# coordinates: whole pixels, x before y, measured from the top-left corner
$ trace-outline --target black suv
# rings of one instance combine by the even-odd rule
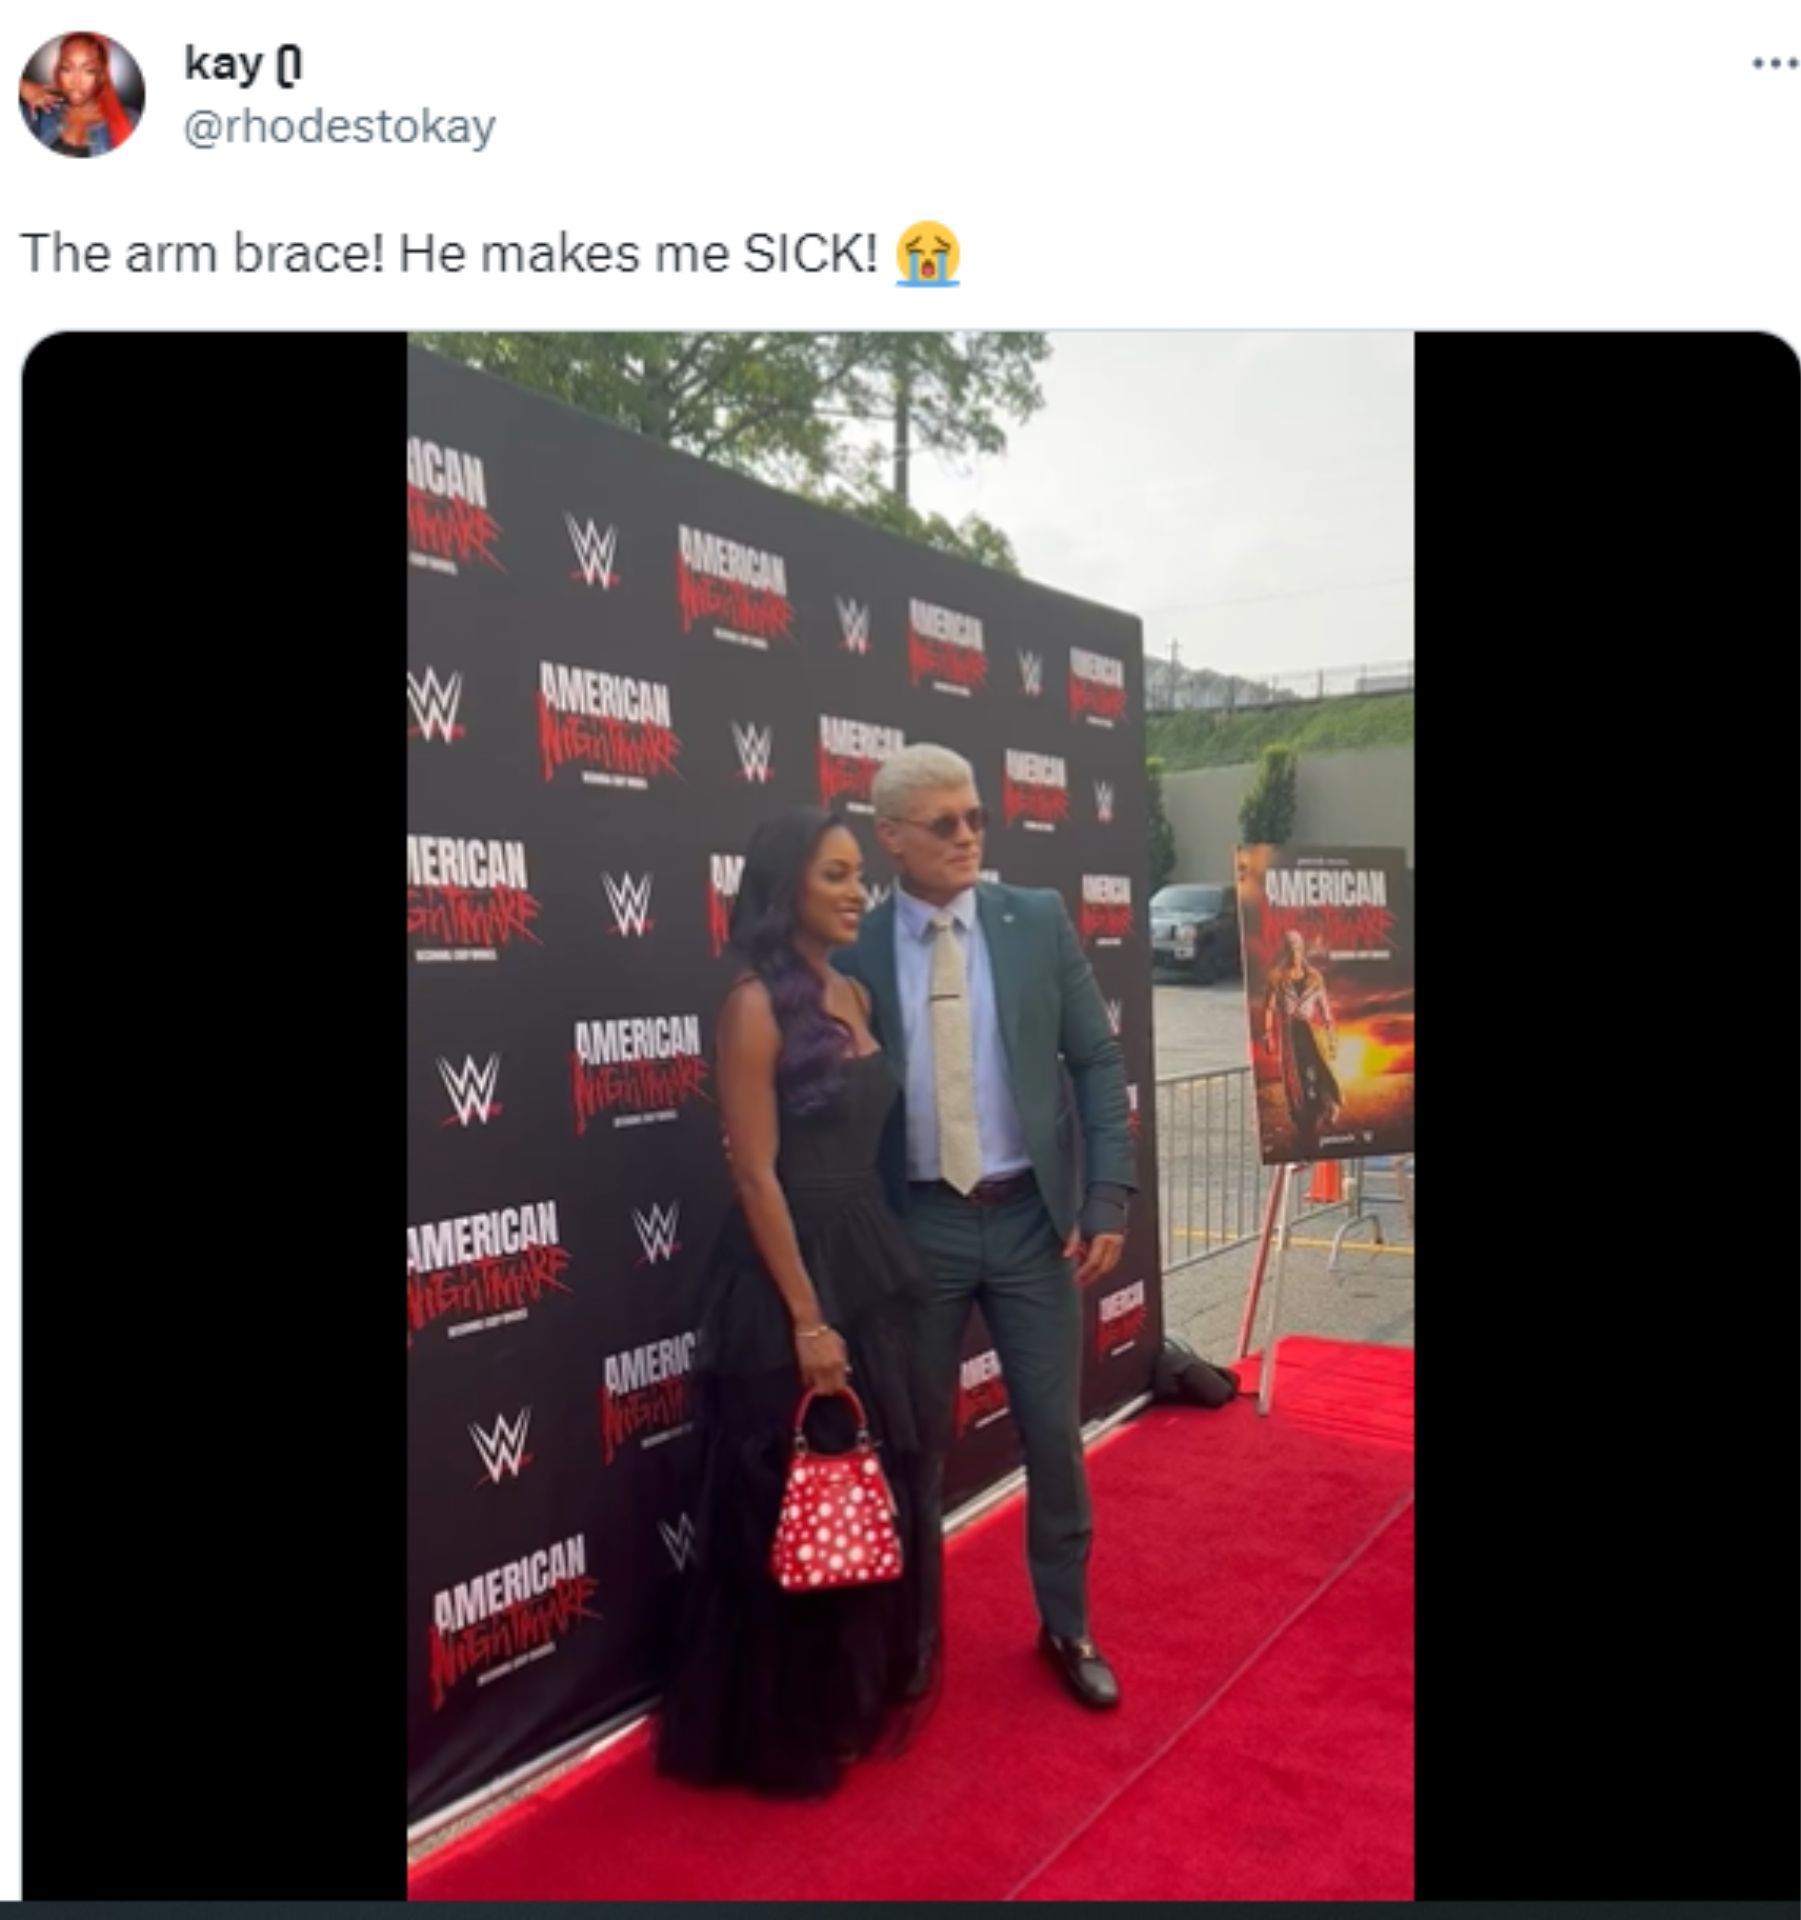
[[[1199,983],[1207,983],[1236,970],[1240,960],[1236,893],[1232,887],[1188,883],[1164,886],[1150,901],[1153,964],[1182,970]]]

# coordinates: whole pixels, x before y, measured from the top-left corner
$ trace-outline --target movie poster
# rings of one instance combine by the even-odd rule
[[[1240,847],[1236,867],[1245,990],[1258,1105],[1261,1158],[1266,1165],[1389,1156],[1413,1151],[1414,1143],[1414,994],[1410,873],[1399,849]]]

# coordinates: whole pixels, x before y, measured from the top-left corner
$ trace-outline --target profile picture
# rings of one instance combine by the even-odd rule
[[[123,46],[101,34],[79,30],[47,42],[29,59],[19,82],[20,109],[24,125],[42,146],[68,158],[98,157],[116,151],[133,136],[142,115],[145,91],[139,64]]]

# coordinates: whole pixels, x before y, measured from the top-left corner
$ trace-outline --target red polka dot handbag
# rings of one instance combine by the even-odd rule
[[[797,1408],[789,1473],[771,1555],[773,1576],[785,1591],[799,1593],[872,1584],[898,1579],[903,1569],[894,1498],[874,1448],[862,1403],[847,1387],[842,1396],[850,1401],[857,1421],[856,1445],[844,1454],[824,1455],[811,1451],[803,1427],[812,1401],[823,1396],[808,1390]]]

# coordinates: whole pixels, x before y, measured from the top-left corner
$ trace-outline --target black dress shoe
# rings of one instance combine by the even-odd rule
[[[1121,1697],[1118,1681],[1110,1666],[1090,1639],[1060,1639],[1041,1628],[1039,1649],[1059,1671],[1072,1693],[1085,1705],[1099,1709],[1118,1707]]]

